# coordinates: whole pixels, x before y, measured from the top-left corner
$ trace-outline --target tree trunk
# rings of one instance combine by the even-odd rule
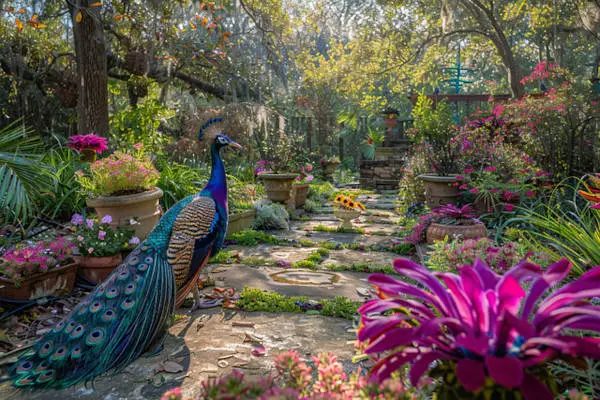
[[[78,133],[83,134],[94,133],[101,136],[107,136],[109,131],[108,122],[108,91],[107,60],[103,29],[100,12],[101,7],[88,7],[94,0],[77,0],[73,2],[68,2],[71,11],[78,76],[78,103],[77,107],[78,123]],[[78,15],[81,15],[81,20],[77,23]]]

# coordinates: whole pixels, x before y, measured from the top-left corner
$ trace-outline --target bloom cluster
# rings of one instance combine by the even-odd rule
[[[377,362],[370,372],[372,380],[382,381],[407,364],[411,365],[409,376],[412,384],[416,386],[435,360],[445,375],[456,377],[465,392],[477,392],[490,384],[496,389],[519,390],[526,400],[552,400],[556,394],[551,386],[547,386],[543,375],[544,369],[552,359],[561,358],[570,363],[582,357],[600,360],[600,325],[597,318],[600,308],[589,300],[600,295],[600,267],[595,268],[559,289],[555,289],[569,274],[572,265],[566,260],[557,261],[545,270],[529,262],[523,261],[500,277],[478,258],[472,265],[463,265],[458,274],[448,273],[433,274],[425,268],[409,260],[399,259],[393,263],[402,280],[384,274],[372,274],[368,280],[378,289],[380,299],[370,301],[360,308],[361,324],[357,338],[368,345],[365,352],[374,356]],[[597,336],[582,336],[572,330],[584,329]],[[526,291],[523,282],[530,282]]]
[[[277,356],[275,360],[276,375],[266,377],[253,381],[247,380],[242,372],[235,370],[229,375],[212,381],[202,382],[201,394],[196,399],[209,400],[242,399],[281,400],[305,400],[328,399],[335,400],[376,399],[385,400],[389,399],[402,400],[416,399],[415,395],[397,379],[389,379],[380,385],[368,381],[365,376],[361,376],[360,370],[348,376],[343,370],[343,366],[334,354],[324,353],[312,358],[318,373],[315,380],[313,377],[312,368],[301,360],[297,352],[292,350]],[[180,388],[176,388],[166,392],[160,400],[182,400],[183,396]]]
[[[444,205],[433,210],[428,214],[419,217],[419,223],[412,228],[412,233],[404,239],[406,243],[417,244],[424,242],[426,237],[426,231],[432,223],[437,223],[445,225],[458,225],[471,224],[478,221],[476,219],[477,215],[471,204],[467,204],[460,207],[452,205]]]
[[[121,227],[113,228],[110,224],[114,221],[110,215],[104,215],[100,221],[98,218],[85,218],[79,214],[74,214],[71,220],[72,228],[79,251],[81,255],[97,257],[114,255],[118,253],[122,250],[131,246],[135,246],[140,243],[139,238],[133,236],[133,230],[125,229]]]
[[[0,275],[5,276],[13,280],[17,284],[21,278],[41,272],[46,272],[51,269],[64,265],[69,261],[74,245],[63,237],[57,237],[53,242],[45,242],[41,241],[31,245],[9,249],[0,259]]]
[[[335,205],[341,208],[352,210],[356,209],[357,210],[363,211],[366,209],[364,205],[360,202],[356,201],[349,197],[344,195],[337,195],[334,200],[334,205]]]
[[[157,182],[159,178],[159,173],[154,167],[150,159],[141,157],[137,158],[121,152],[116,152],[106,158],[94,162],[90,167],[90,174],[86,175],[83,171],[78,171],[76,177],[82,187],[94,195],[105,195],[138,193],[151,189]]]
[[[67,147],[71,148],[78,151],[87,150],[92,150],[99,154],[103,153],[104,151],[108,150],[108,143],[106,138],[101,137],[94,134],[89,134],[85,135],[76,135],[68,137]]]

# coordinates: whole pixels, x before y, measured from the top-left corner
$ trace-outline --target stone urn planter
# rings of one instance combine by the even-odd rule
[[[291,198],[292,194],[292,189],[293,183],[297,176],[297,174],[261,174],[259,179],[262,179],[265,190],[268,199],[274,202],[287,204]]]
[[[249,209],[251,210],[246,210],[239,213],[231,214],[229,216],[227,232],[227,236],[237,233],[244,230],[250,229],[255,219],[256,215],[256,209]]]
[[[323,173],[326,179],[332,176],[335,171],[336,167],[341,163],[337,161],[327,161],[322,164],[323,168]]]
[[[142,193],[119,196],[102,196],[87,199],[86,204],[90,207],[95,208],[100,218],[106,215],[110,215],[113,219],[111,225],[115,227],[120,226],[129,226],[132,219],[136,219],[138,223],[131,226],[135,231],[135,235],[142,240],[146,238],[161,217],[161,210],[159,200],[163,195],[163,191],[157,187],[153,189]]]
[[[303,184],[296,184],[292,185],[292,196],[296,209],[303,207],[306,201],[308,195],[309,189],[309,183]]]
[[[432,244],[436,241],[442,241],[447,236],[451,239],[460,237],[462,239],[477,239],[487,237],[487,230],[484,224],[476,221],[470,221],[470,223],[459,224],[455,225],[447,225],[436,223],[431,223],[426,232],[426,239],[428,244]]]
[[[417,177],[424,182],[426,204],[433,209],[443,205],[450,204],[457,204],[459,196],[459,190],[457,186],[451,186],[458,180],[453,176],[440,176],[436,175],[422,174]]]
[[[33,300],[41,298],[67,294],[71,293],[74,287],[79,264],[76,262],[51,269],[47,272],[40,273],[24,278],[17,287],[12,280],[5,277],[0,277],[0,297],[12,300]]]
[[[97,284],[105,280],[110,274],[122,261],[122,257],[121,253],[114,254],[116,255],[98,257],[84,256],[76,256],[79,263],[79,270],[78,274],[86,280],[93,283]]]
[[[353,209],[349,209],[340,207],[336,207],[334,210],[334,215],[342,221],[341,228],[346,229],[352,229],[353,227],[352,221],[356,219],[361,215],[361,211]]]

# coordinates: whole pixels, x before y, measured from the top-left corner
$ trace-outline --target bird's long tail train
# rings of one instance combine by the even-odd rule
[[[17,387],[64,388],[80,382],[86,382],[106,372],[118,372],[145,353],[161,346],[174,311],[176,288],[172,269],[164,258],[151,246],[144,242],[126,258],[124,262],[101,284],[34,346],[23,354],[9,372],[9,377]]]

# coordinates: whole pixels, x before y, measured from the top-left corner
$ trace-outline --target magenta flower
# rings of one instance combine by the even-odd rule
[[[86,224],[88,227],[88,228],[92,229],[94,225],[94,220],[92,219],[86,219]]]
[[[307,183],[309,183],[313,181],[314,177],[313,175],[307,175],[305,179]]]
[[[107,233],[105,231],[101,231],[101,229],[98,233],[98,239],[100,240],[104,240],[106,236]]]
[[[468,204],[463,206],[460,209],[456,206],[448,204],[432,210],[433,213],[439,216],[448,218],[463,219],[472,219],[477,217],[476,213],[472,206]]]
[[[109,215],[105,215],[101,220],[102,223],[104,224],[108,224],[112,223],[112,217]]]
[[[79,225],[83,224],[84,221],[82,216],[80,214],[74,213],[71,220],[71,224],[76,226]]]
[[[371,371],[371,379],[381,382],[405,364],[411,364],[410,379],[415,386],[435,361],[456,363],[456,377],[467,391],[477,391],[483,387],[487,377],[504,387],[519,390],[526,400],[552,400],[554,394],[533,374],[534,368],[557,358],[586,357],[596,360],[600,359],[600,306],[592,304],[589,299],[600,296],[600,267],[596,267],[570,283],[543,297],[568,276],[572,265],[565,259],[555,263],[546,270],[529,262],[522,262],[501,276],[497,275],[482,261],[477,259],[473,265],[463,265],[458,274],[446,273],[434,274],[414,262],[404,259],[397,259],[393,266],[402,277],[412,279],[415,284],[380,274],[372,274],[368,280],[378,288],[380,299],[368,302],[359,309],[362,316],[358,339],[367,343],[366,353],[382,355]],[[595,337],[582,337],[568,330],[583,330],[597,333]],[[531,284],[526,291],[521,284],[529,280]],[[409,310],[401,314],[400,309]]]
[[[86,149],[93,150],[100,154],[107,150],[108,150],[108,143],[106,138],[101,137],[94,134],[90,134],[86,135],[75,135],[68,138],[67,147],[80,151]]]
[[[487,166],[489,167],[485,167],[484,170],[488,172],[494,172],[498,169],[494,166]]]

